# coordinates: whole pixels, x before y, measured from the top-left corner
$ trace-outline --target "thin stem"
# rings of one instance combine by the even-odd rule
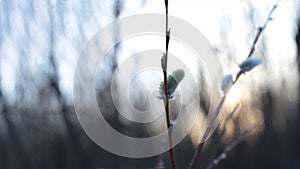
[[[205,143],[206,142],[200,142],[200,144],[198,145],[196,150],[193,156],[192,160],[189,165],[188,169],[190,169],[194,168],[195,165],[197,160],[198,160],[199,156],[200,153]]]
[[[277,2],[272,8],[268,15],[268,17],[263,26],[258,28],[256,35],[253,42],[249,53],[247,57],[248,58],[250,58],[254,52],[255,50],[255,46],[258,40],[262,33],[265,29],[267,25],[269,22],[270,20],[271,22],[272,18],[271,16],[275,9],[277,8],[278,4]]]
[[[209,133],[211,126],[216,118],[219,114],[220,110],[223,105],[225,98],[226,100],[226,96],[225,94],[219,103],[216,109],[213,113],[212,119],[210,123],[206,129],[204,134],[202,137],[200,142],[195,151],[192,159],[189,165],[188,169],[190,169],[194,168],[197,161],[199,155],[205,143],[205,141]],[[266,27],[269,21],[272,20],[271,16],[275,9],[277,8],[278,4],[279,3],[276,3],[271,10],[268,15],[268,17],[264,25],[258,29],[257,33],[252,44],[252,46],[248,55],[247,58],[251,57],[255,50],[255,47],[258,40],[261,35],[261,34]],[[232,86],[230,87],[229,91],[231,89],[233,85],[235,85],[238,80],[240,77],[244,72],[241,69],[237,74]]]
[[[167,77],[168,53],[168,49],[170,37],[170,31],[168,27],[168,0],[165,0],[166,20],[166,35],[165,58],[165,69],[163,70],[164,82],[164,97],[165,111],[168,131],[170,129],[172,125],[171,126],[169,107],[169,100],[167,91],[168,91]],[[172,147],[172,133],[170,132],[168,132],[169,147],[170,146],[169,152],[172,166],[173,169],[176,169],[176,167],[174,155],[174,151]]]
[[[189,165],[188,169],[190,169],[194,168],[197,161],[200,153],[205,143],[205,141],[208,136],[209,135],[211,126],[217,117],[220,111],[220,110],[222,107],[226,98],[226,95],[224,95],[218,105],[216,109],[213,113],[212,115],[212,119],[208,125],[208,126],[205,131],[201,139],[199,144],[196,149],[196,151],[195,151],[192,159]]]

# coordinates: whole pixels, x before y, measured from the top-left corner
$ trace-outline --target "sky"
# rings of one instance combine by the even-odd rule
[[[51,92],[45,93],[51,98],[46,101],[41,100],[41,91],[48,87],[50,78],[54,76],[58,78],[59,88],[68,105],[73,105],[73,80],[75,67],[83,47],[97,32],[115,19],[114,12],[115,3],[111,0],[97,0],[85,1],[81,0],[67,1],[54,0],[44,1],[22,0],[1,0],[0,5],[0,28],[1,83],[1,92],[6,104],[13,107],[25,108],[35,106],[42,106],[46,109],[56,109],[60,105]],[[256,103],[256,98],[260,93],[264,93],[268,90],[274,91],[274,109],[278,110],[273,121],[280,130],[286,126],[286,119],[295,118],[294,114],[285,114],[281,112],[286,109],[294,109],[299,98],[299,78],[298,69],[295,61],[297,49],[294,40],[296,33],[300,2],[287,0],[279,2],[278,7],[272,16],[273,20],[269,24],[257,45],[255,55],[263,59],[263,64],[253,72],[242,78],[234,98],[238,97],[237,101],[245,100],[249,103]],[[246,57],[257,28],[264,23],[271,8],[277,1],[271,0],[261,1],[257,0],[249,1],[240,1],[236,0],[226,1],[216,0],[212,1],[204,0],[170,0],[169,7],[170,14],[186,21],[198,28],[207,38],[215,49],[222,66],[222,74],[233,73],[238,70],[237,64],[243,61]],[[145,1],[131,0],[122,2],[122,11],[120,18],[136,14],[151,13],[164,13],[164,1],[152,0]],[[126,55],[139,51],[149,45],[139,43],[142,39],[134,39],[121,47],[119,61]],[[171,42],[170,53],[182,54],[182,48],[176,47],[176,42]],[[149,46],[155,44],[155,37],[150,37]],[[261,114],[260,108],[254,110]],[[106,76],[110,76],[111,72],[107,71]],[[194,62],[188,62],[192,68]],[[263,116],[259,116],[259,121],[263,120]]]
[[[222,65],[222,75],[230,73],[235,74],[238,70],[238,64],[245,60],[248,54],[258,27],[263,26],[273,6],[277,3],[279,5],[272,15],[272,20],[268,24],[257,44],[256,50],[252,56],[262,58],[263,64],[252,72],[241,78],[238,84],[232,90],[227,101],[234,105],[242,103],[244,108],[239,115],[242,131],[254,124],[258,124],[263,126],[264,116],[262,110],[262,106],[259,100],[260,96],[270,90],[274,98],[273,109],[276,111],[273,119],[273,124],[278,131],[284,131],[287,125],[289,120],[296,118],[297,103],[299,98],[299,79],[298,68],[296,63],[297,53],[297,48],[295,42],[295,36],[297,32],[297,22],[299,14],[299,1],[293,1],[289,0],[281,1],[270,0],[264,1],[255,0],[243,1],[234,0],[228,1],[217,1],[219,0],[208,1],[186,0],[188,1],[174,0],[169,2],[169,14],[185,20],[199,29],[207,38],[215,49],[218,57]],[[152,13],[165,13],[163,1],[153,1],[149,1],[143,6],[137,1],[131,1],[125,5],[125,11],[122,16],[129,16],[133,14]],[[181,49],[171,41],[169,51],[183,57],[188,54]],[[199,134],[191,137],[198,143]],[[133,47],[141,45],[138,39]],[[200,125],[192,134],[197,132],[202,126]],[[199,124],[204,120],[200,115]],[[177,30],[170,25],[172,34],[172,29]],[[159,42],[153,38],[157,45]],[[260,129],[257,134],[262,133]],[[145,42],[153,42],[149,40]],[[192,61],[189,65],[193,65]]]

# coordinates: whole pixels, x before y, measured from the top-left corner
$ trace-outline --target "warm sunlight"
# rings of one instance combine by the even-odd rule
[[[228,94],[226,100],[227,103],[231,104],[235,104],[240,100],[241,94],[241,87],[237,84],[235,85],[233,85]]]
[[[229,168],[300,169],[300,0],[234,0],[228,1],[212,0],[44,0],[0,0],[0,168],[12,169],[17,168],[109,168],[203,169]]]

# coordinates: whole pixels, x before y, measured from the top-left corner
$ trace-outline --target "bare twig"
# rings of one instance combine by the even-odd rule
[[[168,87],[167,80],[167,72],[168,54],[168,49],[170,37],[170,31],[168,27],[168,0],[165,0],[166,19],[166,35],[165,58],[165,68],[163,69],[164,83],[164,98],[165,110],[167,125],[168,130],[170,129],[172,125],[171,126],[169,107],[169,100],[167,91]],[[174,169],[176,169],[174,154],[174,151],[172,147],[172,133],[170,132],[168,132],[169,141],[169,145],[170,147],[169,151],[172,167]]]
[[[272,8],[268,15],[268,17],[263,26],[258,28],[257,33],[252,44],[252,46],[248,55],[247,58],[251,57],[255,50],[255,46],[261,34],[265,29],[270,20],[272,20],[272,17],[271,16],[274,11],[277,7],[278,5],[278,1]]]
[[[227,127],[226,127],[231,118],[233,117],[235,113],[239,111],[241,107],[241,103],[239,101],[237,105],[236,104],[233,110],[227,115],[222,126],[222,129],[218,137],[220,138],[220,141],[222,139],[224,135],[227,131]],[[220,146],[216,146],[215,145],[214,150],[218,150],[219,149],[218,147]],[[221,129],[221,126],[220,127]]]
[[[213,123],[213,122],[217,117],[221,108],[222,108],[222,106],[226,98],[226,95],[224,95],[218,105],[216,109],[213,113],[213,117],[212,118],[211,123],[209,123],[207,128],[206,128],[205,132],[200,141],[200,142],[195,151],[192,159],[189,165],[188,169],[190,169],[194,168],[195,165],[201,151],[205,143],[205,141],[208,136],[210,131],[210,127]]]
[[[221,154],[210,163],[209,164],[206,169],[211,169],[213,168],[221,162],[221,161],[226,159],[227,158],[227,154],[235,148],[238,144],[242,142],[247,135],[252,131],[253,131],[256,126],[255,125],[249,129],[245,131],[236,139],[228,146],[225,149]]]
[[[222,98],[217,107],[215,111],[214,111],[212,115],[212,119],[209,124],[208,124],[204,134],[202,137],[200,142],[195,151],[192,159],[189,165],[188,169],[190,169],[194,168],[195,165],[199,155],[204,145],[208,135],[210,131],[211,125],[213,125],[213,124],[215,120],[218,116],[221,108],[222,107],[227,95],[225,94]],[[252,44],[252,46],[248,55],[247,58],[250,58],[254,52],[255,50],[255,46],[261,34],[266,27],[269,21],[272,20],[271,16],[275,9],[277,8],[278,4],[279,3],[276,3],[271,10],[268,15],[268,17],[264,25],[258,29],[257,33]],[[244,72],[241,69],[237,74],[235,80],[234,80],[232,85],[229,90],[231,89],[234,84],[236,84],[236,83],[240,77]]]

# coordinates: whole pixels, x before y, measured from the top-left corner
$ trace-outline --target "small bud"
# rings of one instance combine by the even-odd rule
[[[171,77],[169,75],[169,78],[172,78],[177,82],[178,85],[183,79],[185,75],[184,71],[180,69],[178,69],[174,71],[171,75]]]
[[[171,29],[168,29],[167,34],[167,36],[170,36]]]
[[[233,84],[233,78],[231,74],[228,74],[224,76],[221,83],[221,88],[225,95],[226,94],[227,94],[229,90]]]
[[[173,98],[175,94],[174,93],[179,83],[183,80],[184,76],[185,75],[183,70],[179,69],[177,70],[175,70],[172,74],[168,76],[167,80],[167,84],[168,88],[167,90],[168,98],[171,99]],[[164,96],[164,82],[161,82],[159,89],[160,95],[163,96]]]
[[[164,52],[163,55],[161,59],[161,66],[164,72],[166,69],[166,56]]]
[[[239,66],[241,70],[241,71],[246,72],[251,70],[255,67],[262,63],[262,60],[259,58],[253,57],[251,57],[247,59],[242,62]]]

